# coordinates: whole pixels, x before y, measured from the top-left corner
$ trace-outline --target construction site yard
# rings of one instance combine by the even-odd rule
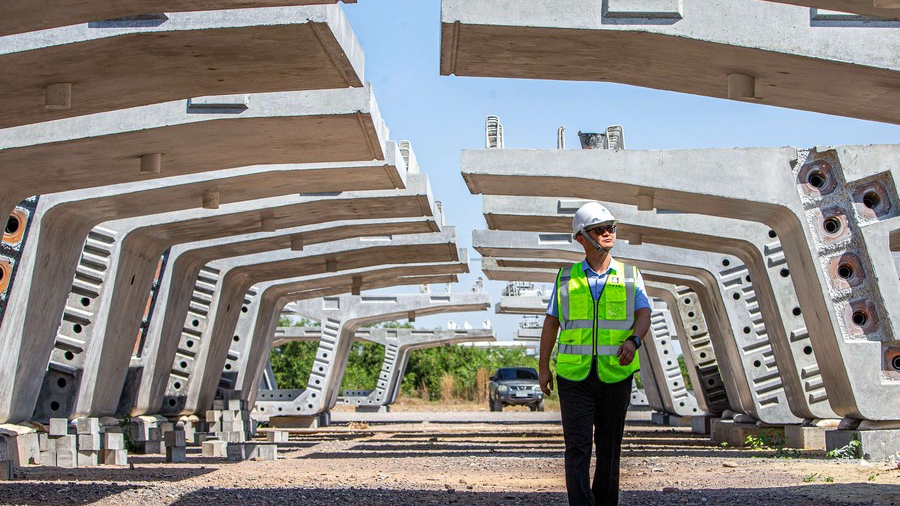
[[[563,472],[563,441],[557,413],[463,411],[461,405],[448,411],[403,411],[408,405],[386,414],[337,411],[329,428],[292,430],[289,443],[279,444],[279,459],[235,462],[202,457],[198,447],[188,448],[188,463],[167,463],[162,455],[129,455],[129,466],[66,469],[34,466],[18,468],[13,481],[0,482],[0,505],[94,504],[99,505],[264,505],[287,504],[332,505],[567,505]],[[707,437],[691,434],[689,428],[651,425],[645,412],[630,413],[623,450],[620,505],[739,505],[770,506],[900,505],[900,470],[896,461],[869,462],[853,459],[828,459],[823,452],[803,451],[789,458],[778,458],[774,449],[734,448],[713,443]]]

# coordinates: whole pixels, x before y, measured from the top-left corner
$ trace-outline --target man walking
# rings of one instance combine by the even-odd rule
[[[620,456],[626,413],[630,399],[633,373],[639,369],[637,350],[650,325],[650,305],[638,269],[614,259],[609,253],[615,242],[617,221],[606,208],[597,202],[588,202],[578,209],[573,220],[573,237],[584,249],[586,259],[560,270],[545,317],[540,344],[539,381],[543,392],[548,395],[555,385],[550,369],[550,356],[558,335],[557,382],[565,443],[565,476],[570,506],[614,506],[618,505]],[[592,444],[596,444],[596,464],[593,483],[589,482]]]

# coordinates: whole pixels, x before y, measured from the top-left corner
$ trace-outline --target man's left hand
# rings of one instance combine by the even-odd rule
[[[633,341],[629,339],[624,342],[620,347],[617,352],[617,356],[619,360],[619,364],[622,366],[626,366],[630,364],[634,359],[636,355],[636,347]]]

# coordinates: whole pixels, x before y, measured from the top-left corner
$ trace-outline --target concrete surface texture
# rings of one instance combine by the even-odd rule
[[[808,419],[837,418],[830,406],[814,351],[796,293],[794,278],[788,275],[790,268],[776,233],[763,224],[695,214],[637,210],[634,206],[610,203],[606,206],[620,221],[616,236],[635,245],[650,243],[696,250],[725,253],[736,256],[743,265],[721,270],[732,289],[741,278],[753,280],[755,299],[743,299],[752,319],[739,327],[744,334],[755,334],[760,323],[769,335],[795,416]],[[500,196],[484,196],[484,211],[489,227],[499,229],[568,232],[575,211],[586,201],[579,199],[530,198],[526,200]]]
[[[27,0],[4,5],[0,13],[0,35],[28,32],[83,22],[129,18],[132,23],[150,23],[160,18],[160,14],[150,13],[168,13],[186,10],[196,11],[294,5],[326,4],[341,1],[345,3],[355,3],[355,0],[203,0],[185,4],[176,0],[155,0],[151,1],[131,0],[108,3],[89,2],[80,0],[68,0],[62,3],[43,0]]]
[[[752,283],[730,276],[730,271],[741,264],[735,257],[656,245],[635,246],[624,242],[618,242],[612,255],[641,269],[661,271],[696,277],[701,280],[719,305],[721,318],[718,324],[733,338],[721,340],[721,344],[727,354],[727,368],[732,370],[737,387],[734,393],[742,397],[741,404],[746,409],[745,413],[765,422],[774,424],[795,423],[799,421],[790,411],[777,363],[763,322],[750,323],[751,318],[742,299],[755,299]],[[516,232],[492,231],[488,233],[477,231],[472,245],[485,256],[508,258],[530,258],[536,250],[547,259],[556,254],[564,263],[583,259],[583,249],[572,240],[570,234],[560,234],[549,244],[540,240],[540,234]],[[758,332],[743,332],[751,324]],[[491,244],[490,236],[498,236],[497,244]],[[733,267],[727,268],[721,265],[723,258]],[[519,245],[508,247],[503,245],[513,242]],[[718,357],[725,364],[725,357]]]
[[[9,72],[0,101],[0,128],[203,96],[244,93],[312,90],[363,86],[364,55],[340,8],[336,6],[310,6],[230,11],[226,17],[219,12],[167,13],[163,19],[141,21],[133,19],[101,21],[0,38],[0,62]],[[286,54],[284,58],[271,58],[272,54]]]
[[[266,164],[385,160],[384,146],[388,135],[370,88],[268,93],[201,99],[205,106],[198,108],[183,100],[8,128],[0,131],[0,176],[5,182],[2,193],[5,200],[19,201],[32,195],[75,190],[128,182],[139,182],[163,177]],[[334,151],[332,145],[335,138],[348,143],[345,150]],[[0,209],[7,216],[12,208]],[[217,106],[207,108],[209,100]]]
[[[845,19],[853,20],[852,16],[848,16],[844,13],[854,13],[861,16],[886,19],[900,20],[900,14],[897,2],[889,0],[766,0],[783,3],[809,7],[814,11],[827,11],[822,13],[813,11],[812,15],[830,14],[836,17],[842,14]],[[829,10],[834,12],[828,14]]]
[[[165,249],[178,242],[259,232],[266,218],[279,227],[356,217],[358,211],[365,210],[376,216],[427,216],[432,201],[424,175],[412,174],[408,190],[345,193],[337,196],[301,196],[262,198],[267,195],[304,190],[343,190],[356,187],[357,181],[328,178],[328,170],[335,169],[337,175],[359,175],[359,187],[393,187],[395,181],[403,182],[403,161],[392,143],[390,162],[278,167],[274,173],[284,175],[283,185],[275,185],[260,173],[265,168],[249,168],[243,176],[240,170],[228,171],[221,177],[198,175],[162,179],[151,183],[131,183],[95,190],[86,190],[48,195],[41,199],[19,271],[28,281],[7,294],[7,316],[0,327],[0,337],[5,348],[22,350],[17,367],[21,377],[7,379],[20,384],[7,392],[20,389],[23,404],[32,404],[37,397],[33,391],[34,375],[26,372],[34,364],[47,362],[48,341],[53,335],[52,327],[64,321],[58,363],[72,365],[73,355],[86,348],[84,329],[90,334],[106,329],[106,322],[122,324],[121,335],[130,334],[136,329],[140,312],[146,299],[146,287],[159,259]],[[124,244],[125,257],[140,256],[146,265],[138,278],[136,272],[127,272],[119,279],[134,296],[123,298],[110,287],[100,291],[96,282],[88,290],[88,304],[95,303],[87,315],[83,295],[71,302],[72,311],[64,313],[63,304],[76,270],[83,239],[97,222],[115,217],[124,218],[104,226],[104,234],[111,239],[100,242],[103,248],[110,248],[99,265],[105,265],[103,276],[116,276]],[[108,313],[108,304],[100,304],[101,300],[131,301],[132,311]],[[218,188],[220,203],[207,209],[198,208],[209,188]],[[10,411],[8,419],[26,420],[35,408],[23,405]],[[232,204],[221,204],[222,190]],[[302,174],[306,168],[311,169],[305,185]],[[355,200],[358,195],[368,196],[370,200]],[[87,242],[87,248],[97,248],[95,242]],[[54,258],[54,262],[41,262],[41,258]],[[342,210],[331,207],[346,203]],[[102,273],[82,279],[92,280]],[[81,282],[74,291],[82,291]]]
[[[791,272],[803,314],[808,315],[809,334],[819,362],[835,365],[821,371],[832,409],[841,416],[874,420],[900,420],[900,411],[877,400],[900,387],[894,379],[894,347],[890,344],[900,309],[884,302],[900,297],[890,247],[899,208],[891,161],[898,157],[898,146],[872,145],[799,150],[791,148],[755,148],[726,150],[642,151],[529,151],[521,150],[463,151],[462,158],[463,173],[473,193],[557,196],[562,195],[641,205],[645,208],[700,213],[765,223],[778,234],[788,262],[803,270]],[[752,171],[733,170],[737,167],[753,167]],[[725,172],[732,176],[725,180],[718,176]],[[857,269],[854,257],[865,267]]]
[[[654,307],[651,316],[650,339],[646,339],[642,344],[641,363],[641,376],[643,380],[645,374],[655,381],[644,381],[644,389],[649,399],[651,395],[647,391],[651,385],[655,385],[659,392],[662,402],[661,406],[650,406],[658,411],[681,417],[697,416],[701,414],[694,394],[687,390],[687,386],[682,374],[673,343],[677,338],[675,333],[674,324],[668,310]]]
[[[861,21],[825,15],[820,19],[811,16],[808,8],[756,0],[668,0],[633,2],[625,0],[553,0],[536,5],[510,0],[486,3],[475,0],[442,0],[441,75],[606,81],[758,103],[893,123],[900,122],[899,109],[884,104],[900,104],[900,93],[894,85],[900,65],[900,32],[897,21]],[[598,46],[612,50],[597,51]]]
[[[258,399],[254,409],[262,416],[298,415],[309,416],[325,412],[336,405],[341,380],[346,367],[347,359],[357,329],[363,325],[407,317],[411,311],[423,315],[488,309],[490,305],[490,297],[483,293],[401,295],[394,297],[373,297],[368,300],[353,296],[309,300],[294,304],[298,312],[321,322],[322,332],[316,357],[306,389],[283,401],[273,401]]]

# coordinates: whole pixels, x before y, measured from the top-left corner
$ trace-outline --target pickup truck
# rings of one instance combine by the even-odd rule
[[[490,377],[489,390],[489,403],[490,411],[502,411],[503,406],[514,405],[528,405],[531,411],[544,411],[544,396],[539,385],[537,372],[534,368],[522,367],[504,367],[497,370],[494,375]]]

